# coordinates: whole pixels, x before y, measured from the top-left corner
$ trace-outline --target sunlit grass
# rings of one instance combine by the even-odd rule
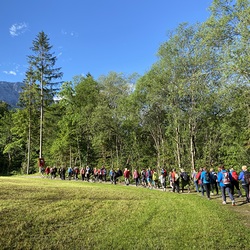
[[[234,207],[224,206],[216,199],[209,201],[195,194],[178,194],[128,186],[93,183],[89,183],[78,181],[65,181],[35,178],[13,177],[0,177],[0,184],[1,189],[0,198],[0,243],[1,249],[137,249],[248,249],[249,228],[243,223],[245,218],[234,211]]]

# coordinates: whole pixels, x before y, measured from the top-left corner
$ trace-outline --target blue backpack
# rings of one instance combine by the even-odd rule
[[[204,178],[206,182],[210,182],[210,173],[209,172],[205,172],[205,174]]]

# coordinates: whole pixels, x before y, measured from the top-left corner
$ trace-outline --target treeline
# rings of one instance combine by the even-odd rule
[[[125,167],[175,167],[189,169],[193,167],[224,165],[237,167],[250,162],[250,23],[250,4],[248,0],[214,0],[210,8],[210,17],[203,23],[194,25],[182,24],[168,36],[167,41],[162,44],[158,51],[158,60],[144,76],[129,75],[113,72],[96,80],[90,73],[85,76],[77,76],[69,82],[59,83],[54,81],[62,77],[61,68],[55,68],[56,57],[50,52],[52,47],[46,34],[41,31],[33,42],[32,50],[35,54],[28,57],[29,68],[24,79],[25,87],[20,96],[20,108],[11,111],[4,102],[0,106],[0,170],[2,174],[17,171],[30,173],[38,170],[38,158],[44,157],[46,165],[83,166],[89,165],[93,167],[104,165],[108,168]],[[55,92],[58,98],[56,102],[54,96]],[[59,92],[55,89],[59,86]]]

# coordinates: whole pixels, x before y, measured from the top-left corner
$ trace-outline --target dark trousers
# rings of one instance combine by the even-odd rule
[[[211,183],[211,192],[215,193],[214,192],[215,189],[217,196],[219,191],[218,188],[218,184],[216,181],[215,183]]]
[[[222,196],[222,200],[225,201],[226,201],[226,193],[228,193],[229,197],[231,200],[232,202],[234,199],[234,198],[231,192],[231,186],[222,186],[221,188]]]
[[[210,183],[203,183],[203,187],[206,192],[207,198],[210,198]]]
[[[232,181],[232,193],[234,196],[234,189],[235,187],[238,192],[238,195],[241,196],[242,194],[240,190],[239,183],[238,181]]]
[[[249,185],[245,185],[243,184],[242,186],[245,191],[246,199],[247,203],[248,202],[250,201],[249,192]]]
[[[176,189],[177,193],[179,193],[180,190],[179,185],[179,181],[175,181],[174,183],[173,181],[173,191],[174,193]]]
[[[136,186],[140,185],[139,184],[139,177],[135,178],[134,178]]]
[[[181,182],[182,192],[184,192],[184,187],[187,186],[188,190],[189,193],[190,191],[190,185],[189,181],[182,180]]]

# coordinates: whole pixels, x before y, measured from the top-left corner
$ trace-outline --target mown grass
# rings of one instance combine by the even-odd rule
[[[208,200],[195,194],[178,194],[167,192],[162,192],[129,186],[92,183],[77,181],[66,181],[35,178],[13,177],[0,177],[0,186],[1,190],[0,197],[0,249],[117,249],[249,249],[249,241],[250,229],[246,222],[250,217],[239,213],[240,209],[248,210],[248,204],[241,207],[222,206],[221,201],[217,199]]]

